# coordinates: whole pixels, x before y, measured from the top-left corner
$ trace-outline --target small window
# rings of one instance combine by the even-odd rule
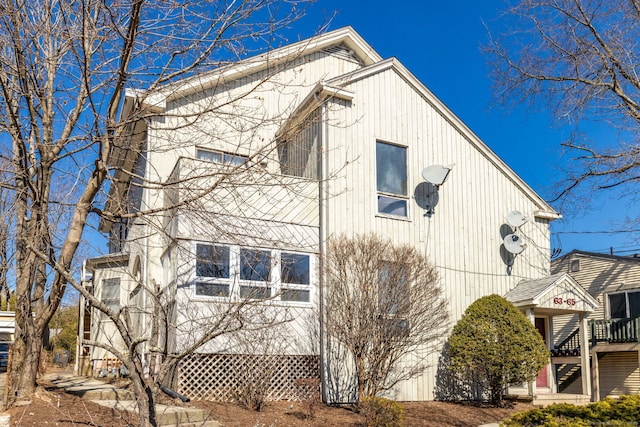
[[[408,217],[408,211],[407,156],[407,148],[378,141],[376,145],[377,196],[377,204],[379,213],[402,217]]]
[[[228,297],[230,293],[230,251],[229,247],[224,246],[201,244],[196,244],[196,281],[195,292],[197,296],[218,297]]]
[[[579,272],[580,270],[580,260],[572,260],[570,266],[570,271],[573,272]]]
[[[240,250],[240,280],[255,283],[249,284],[245,283],[240,286],[240,294],[241,298],[264,299],[271,297],[271,290],[268,285],[271,275],[271,256],[270,251],[242,248]]]
[[[229,165],[240,165],[246,163],[249,157],[240,155],[216,151],[200,149],[197,149],[196,155],[198,159],[216,163],[224,164]]]
[[[282,301],[305,302],[310,302],[310,291],[308,287],[310,283],[310,259],[309,255],[283,252],[281,254],[281,293],[280,298]]]

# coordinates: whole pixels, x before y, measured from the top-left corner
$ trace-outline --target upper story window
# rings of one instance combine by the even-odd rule
[[[230,294],[230,247],[214,245],[196,244],[196,295],[205,296],[213,296],[228,297]]]
[[[402,217],[408,217],[408,195],[407,172],[407,148],[383,142],[377,140],[376,147],[377,196],[377,207],[378,213]]]
[[[608,296],[609,318],[631,318],[640,317],[640,290],[636,290],[630,291],[610,294]]]
[[[309,255],[283,252],[281,254],[280,272],[281,276],[281,293],[280,297],[282,301],[310,302],[310,259]]]
[[[196,155],[199,160],[203,160],[212,162],[217,163],[231,165],[240,165],[246,163],[249,157],[236,154],[234,154],[218,151],[202,149],[198,148]]]

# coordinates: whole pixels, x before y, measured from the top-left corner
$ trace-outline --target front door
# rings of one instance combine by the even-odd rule
[[[548,371],[549,365],[545,365],[542,369],[538,375],[536,379],[536,388],[549,388],[548,379]],[[546,346],[548,347],[547,336],[546,319],[541,317],[535,317],[535,326],[536,328],[542,336]]]

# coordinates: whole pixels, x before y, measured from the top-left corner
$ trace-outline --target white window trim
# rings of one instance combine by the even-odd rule
[[[241,300],[239,287],[244,286],[267,287],[271,289],[270,297],[262,301],[276,305],[310,307],[315,303],[316,277],[315,269],[316,265],[316,254],[307,252],[235,245],[213,242],[193,241],[191,245],[193,254],[192,261],[192,272],[190,279],[191,297],[197,301],[237,302]],[[196,275],[196,253],[198,244],[203,245],[229,247],[229,279],[200,277]],[[266,251],[270,253],[271,265],[270,282],[263,282],[244,280],[240,279],[240,265],[241,249],[246,249]],[[281,256],[282,252],[293,254],[305,255],[309,257],[309,284],[281,284]],[[229,296],[214,296],[200,295],[196,293],[196,282],[206,282],[224,284],[229,284]],[[293,301],[281,300],[280,294],[283,289],[300,290],[309,290],[309,301]]]
[[[411,199],[410,192],[413,187],[412,185],[409,165],[411,164],[410,159],[411,152],[409,145],[382,138],[375,138],[374,151],[373,160],[374,158],[374,172],[373,187],[375,196],[373,201],[375,216],[382,218],[404,221],[411,221],[412,219]],[[407,191],[407,195],[401,195],[378,191],[377,184],[378,169],[377,164],[377,144],[380,143],[396,146],[406,149],[406,169]],[[378,195],[404,201],[406,201],[407,216],[396,215],[379,212],[378,207]]]
[[[249,156],[236,153],[219,150],[200,147],[196,147],[195,158],[201,161],[217,164],[229,166],[243,166],[247,164],[249,160]],[[220,162],[200,158],[199,153],[200,151],[215,154],[219,154],[223,160]],[[241,158],[245,160],[241,163],[228,163],[224,161],[225,156],[231,156]]]

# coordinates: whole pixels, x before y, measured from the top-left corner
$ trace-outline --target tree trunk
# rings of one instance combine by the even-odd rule
[[[33,323],[27,321],[26,326],[16,326],[16,337],[13,346],[9,369],[10,378],[6,405],[10,406],[17,399],[29,396],[35,391],[43,339],[42,335],[38,333]]]
[[[138,425],[141,427],[158,427],[158,422],[156,416],[155,403],[155,399],[152,388],[145,380],[141,372],[135,372],[131,375],[132,385],[133,385],[136,397],[136,401],[138,408]]]

